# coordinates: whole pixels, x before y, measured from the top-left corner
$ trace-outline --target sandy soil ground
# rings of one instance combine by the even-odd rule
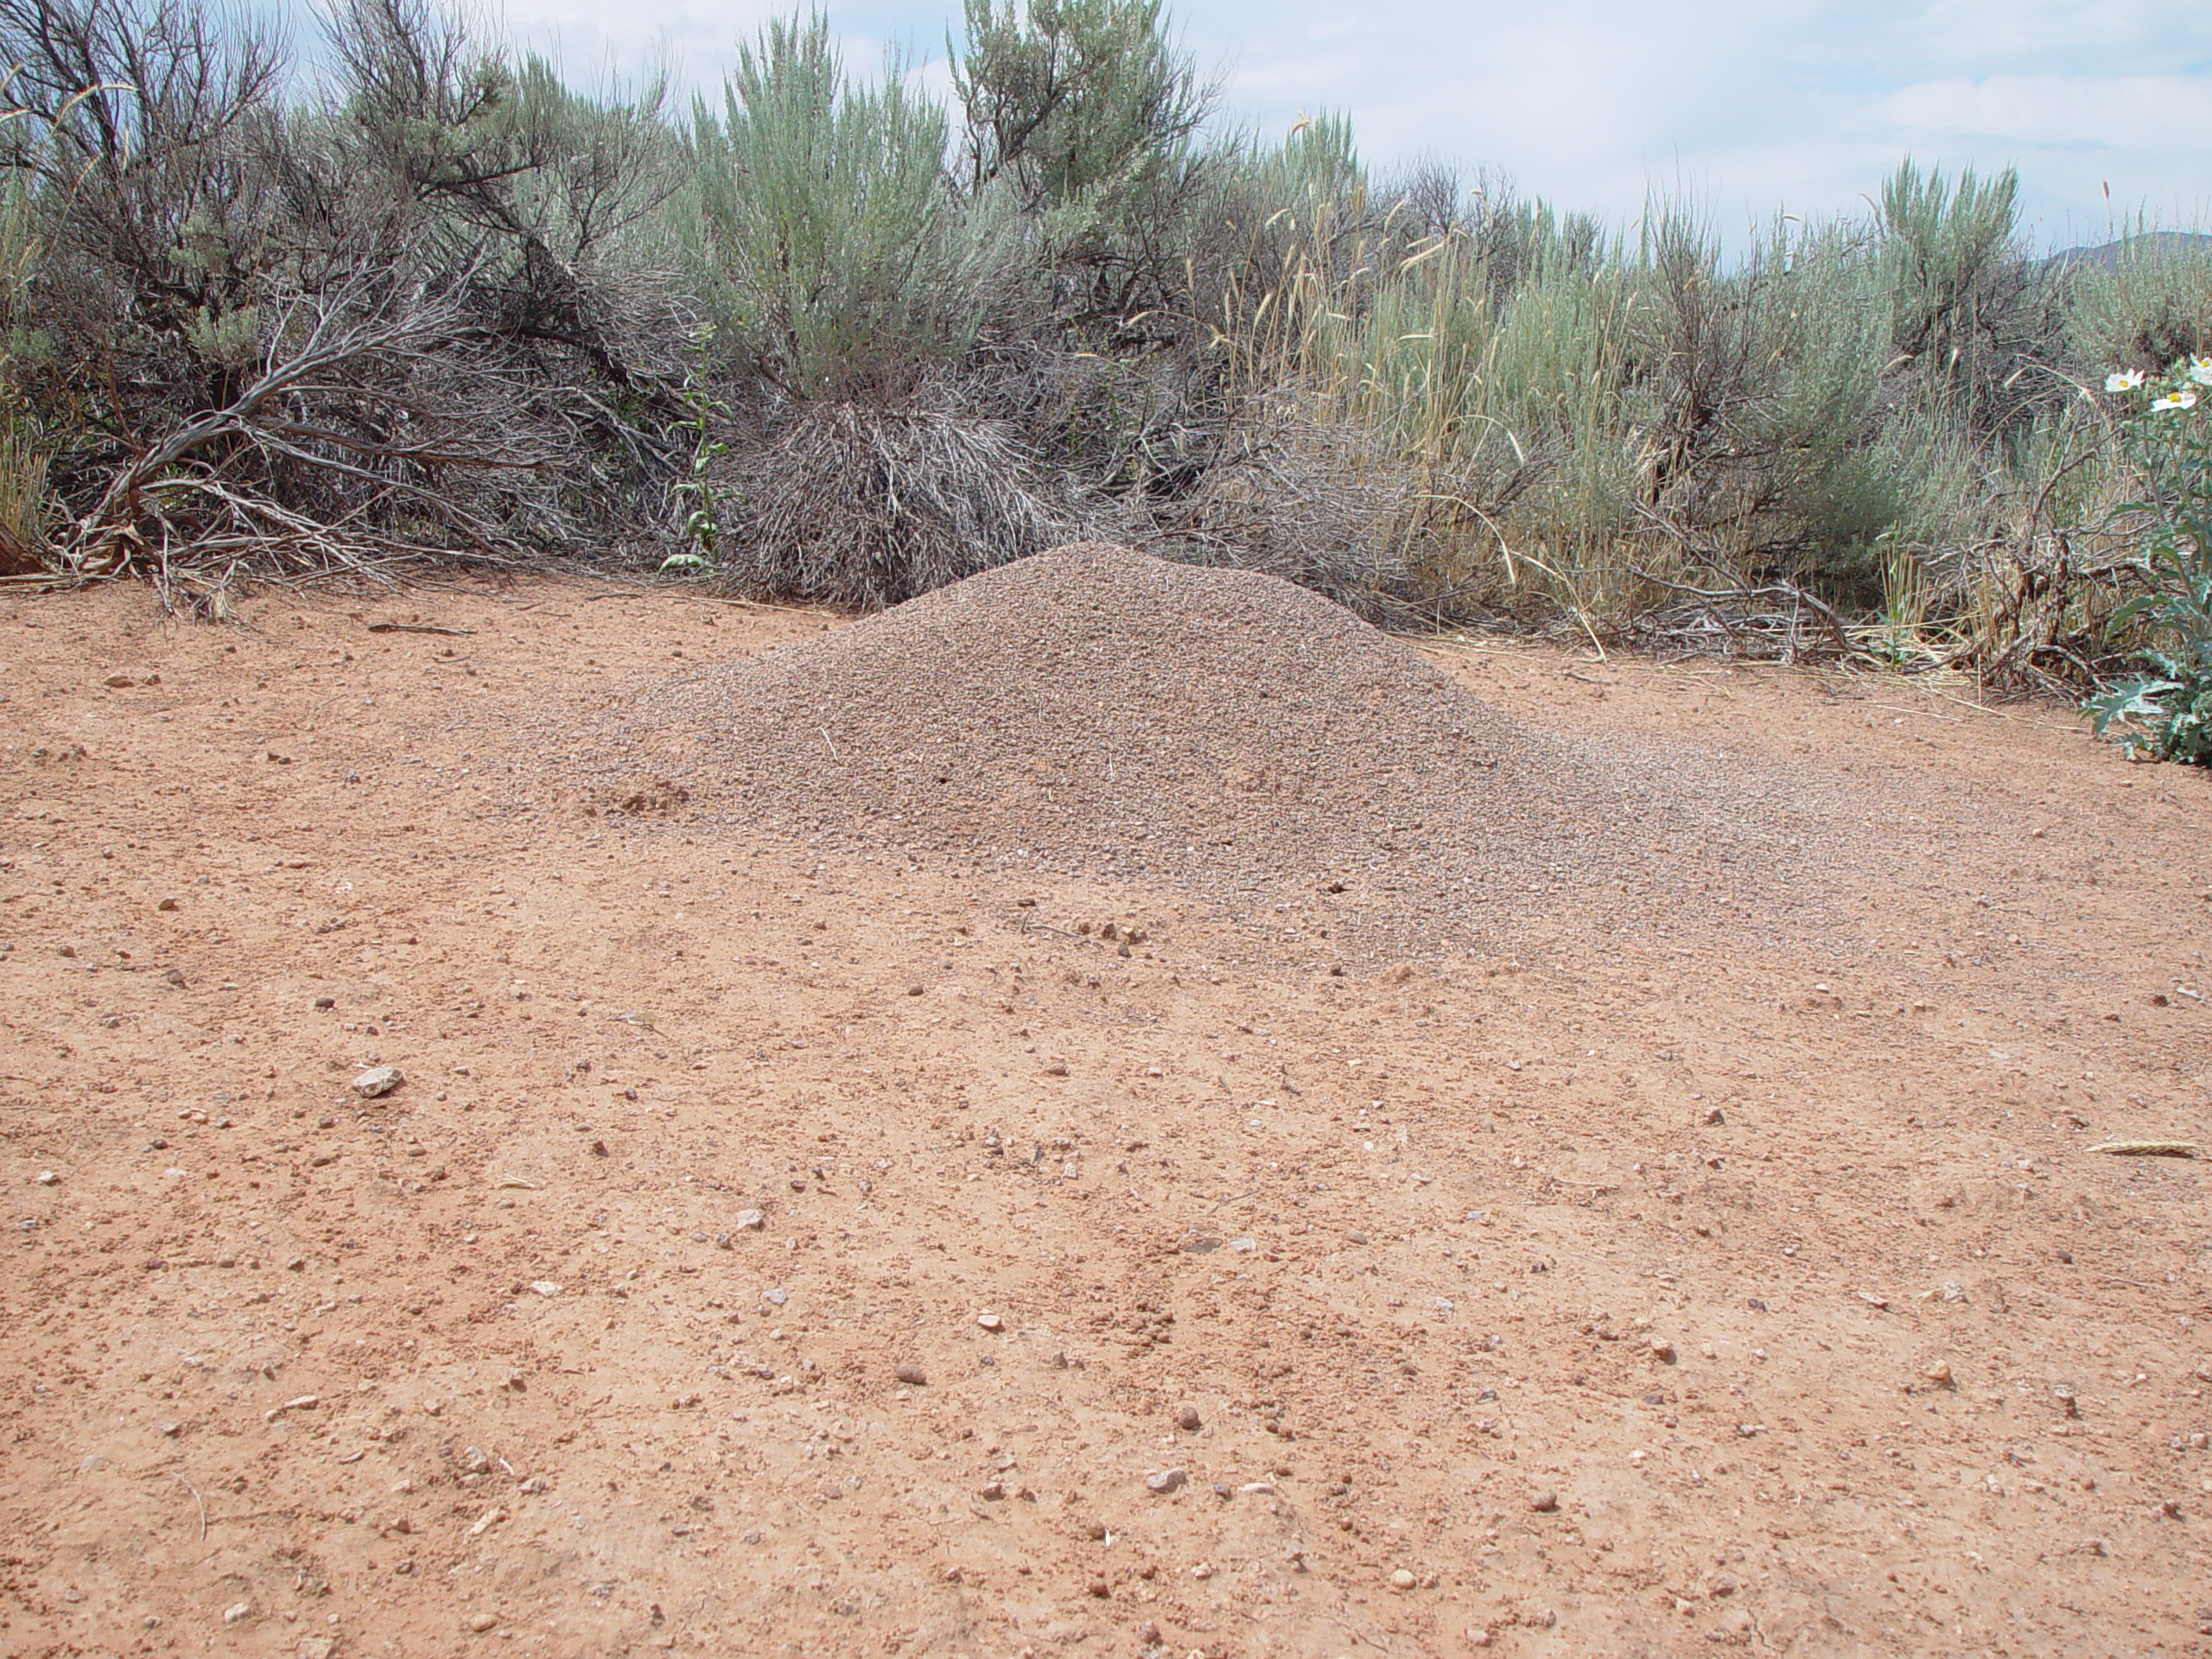
[[[567,791],[505,771],[524,713],[809,636],[818,618],[550,584],[502,592],[256,601],[244,628],[165,624],[137,590],[0,606],[0,1650],[16,1655],[1192,1655],[2212,1652],[2211,1163],[2091,1153],[2124,1137],[2212,1141],[2212,779],[2127,765],[2054,709],[1985,712],[1928,689],[1789,671],[1649,664],[1475,640],[1427,652],[1483,698],[1543,728],[1823,780],[1899,855],[1840,866],[1804,938],[1711,930],[1376,961],[1173,889],[786,842],[711,820],[655,779]],[[371,1099],[353,1081],[382,1065],[405,1080]],[[1684,849],[1682,883],[1728,880]]]

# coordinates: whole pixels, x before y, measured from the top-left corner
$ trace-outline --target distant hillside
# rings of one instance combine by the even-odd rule
[[[2116,269],[2124,258],[2158,261],[2180,257],[2212,257],[2212,234],[2175,231],[2148,232],[2099,245],[2072,248],[2053,254],[2047,263],[2054,265],[2074,264],[2094,266],[2107,270]]]

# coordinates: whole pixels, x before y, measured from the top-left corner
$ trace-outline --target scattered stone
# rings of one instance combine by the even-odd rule
[[[734,1224],[738,1230],[760,1231],[765,1227],[765,1217],[762,1211],[757,1209],[745,1209],[737,1214]]]
[[[560,1294],[562,1287],[557,1282],[545,1280],[531,1282],[528,1287],[541,1298],[551,1298]]]
[[[403,1075],[396,1066],[382,1065],[365,1071],[353,1080],[352,1087],[362,1098],[375,1098],[388,1094],[404,1081]]]
[[[1140,1643],[1147,1646],[1157,1646],[1162,1642],[1162,1635],[1160,1627],[1155,1621],[1148,1618],[1142,1621],[1136,1628],[1134,1634]]]
[[[313,1007],[317,1010],[331,1010],[336,1007],[336,998],[330,996],[322,996],[314,1000]]]
[[[165,897],[157,902],[156,908],[157,912],[172,912],[178,909],[178,901],[173,897]]]
[[[1490,1629],[1477,1626],[1469,1628],[1465,1634],[1469,1646],[1479,1649],[1487,1648],[1492,1645],[1492,1636]]]
[[[927,1382],[926,1373],[920,1365],[910,1362],[896,1365],[894,1375],[899,1382],[912,1386],[925,1386]]]
[[[60,1178],[56,1173],[51,1170],[45,1170],[38,1173],[34,1178],[35,1183],[42,1185],[51,1185],[58,1184]]]
[[[175,1438],[181,1434],[182,1424],[175,1420],[162,1420],[156,1424],[158,1432],[164,1437]]]
[[[988,1332],[999,1332],[1004,1328],[1004,1323],[1000,1315],[987,1313],[977,1316],[976,1321],[977,1326]]]
[[[250,1602],[241,1601],[233,1604],[225,1609],[221,1616],[224,1624],[234,1626],[251,1617],[252,1609]]]
[[[1197,1432],[1202,1426],[1201,1415],[1194,1405],[1185,1404],[1178,1410],[1175,1419],[1178,1427],[1186,1432]]]
[[[1554,1513],[1560,1508],[1560,1501],[1554,1491],[1544,1489],[1535,1492],[1530,1496],[1529,1503],[1531,1510],[1538,1513]]]
[[[315,1409],[320,1403],[319,1396],[315,1395],[304,1395],[292,1398],[264,1413],[264,1420],[272,1422],[288,1413]]]
[[[1670,1364],[1675,1363],[1678,1355],[1674,1344],[1664,1338],[1655,1337],[1649,1339],[1648,1346],[1650,1357],[1659,1363]]]
[[[761,1300],[775,1306],[781,1306],[788,1302],[788,1292],[780,1287],[773,1287],[761,1293]]]
[[[126,689],[137,683],[131,675],[118,673],[107,676],[103,683],[108,689]]]
[[[1855,1294],[1859,1300],[1878,1310],[1886,1311],[1890,1306],[1889,1299],[1874,1293],[1861,1291]]]
[[[1187,1478],[1185,1471],[1179,1468],[1171,1468],[1147,1475],[1145,1484],[1149,1491],[1157,1495],[1170,1495],[1181,1488]]]
[[[1256,1250],[1256,1242],[1249,1237],[1241,1237],[1229,1241],[1228,1247],[1232,1252],[1242,1253],[1251,1253]]]
[[[466,1622],[466,1627],[469,1631],[479,1634],[486,1633],[495,1629],[499,1622],[497,1616],[488,1612],[480,1612],[470,1617]]]
[[[1407,1568],[1400,1567],[1389,1573],[1389,1582],[1394,1588],[1401,1592],[1409,1591],[1415,1587],[1417,1581],[1416,1575]]]
[[[1954,1384],[1952,1370],[1947,1360],[1938,1359],[1926,1368],[1923,1374],[1925,1380],[1936,1388],[1948,1389]]]
[[[1369,1242],[1369,1236],[1365,1232],[1358,1230],[1346,1232],[1346,1242],[1354,1245],[1366,1245]]]
[[[1717,1106],[1709,1109],[1704,1113],[1703,1123],[1707,1126],[1723,1126],[1726,1122],[1724,1111]]]
[[[1006,1490],[1003,1483],[996,1478],[984,1484],[980,1490],[980,1496],[987,1502],[1002,1501],[1006,1496]]]
[[[906,988],[906,995],[911,997],[918,997],[924,995],[924,987],[918,984],[911,985]]]
[[[334,1659],[338,1645],[335,1638],[325,1636],[311,1636],[302,1638],[297,1650],[297,1659]]]

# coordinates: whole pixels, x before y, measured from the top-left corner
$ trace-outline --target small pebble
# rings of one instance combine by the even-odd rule
[[[542,1298],[550,1298],[558,1294],[562,1287],[557,1282],[543,1280],[531,1282],[529,1288]]]
[[[1720,1126],[1725,1124],[1726,1121],[1723,1110],[1718,1107],[1713,1107],[1707,1109],[1704,1115],[1703,1122],[1708,1126]]]
[[[236,1625],[250,1617],[252,1610],[250,1602],[241,1601],[233,1604],[225,1609],[222,1614],[222,1622],[226,1625]]]
[[[976,1320],[976,1325],[986,1332],[997,1332],[1003,1329],[1003,1319],[995,1313],[985,1313],[978,1316]]]
[[[1401,1592],[1408,1591],[1415,1587],[1417,1581],[1416,1575],[1407,1568],[1401,1567],[1393,1571],[1389,1576],[1389,1581],[1393,1587]]]
[[[735,1217],[734,1225],[738,1230],[760,1231],[765,1227],[765,1217],[762,1211],[757,1209],[746,1209],[739,1212]]]
[[[1952,1370],[1947,1360],[1939,1359],[1926,1368],[1923,1375],[1926,1381],[1938,1388],[1949,1388],[1953,1381]]]
[[[34,1178],[35,1184],[45,1185],[52,1185],[57,1184],[60,1177],[54,1172],[50,1170],[40,1171]]]
[[[1185,1473],[1181,1468],[1171,1468],[1147,1475],[1145,1483],[1148,1490],[1156,1494],[1166,1495],[1178,1491],[1185,1482]]]
[[[1178,1410],[1175,1420],[1178,1427],[1185,1432],[1197,1432],[1202,1426],[1201,1415],[1195,1406],[1186,1404]]]
[[[353,1078],[352,1087],[363,1098],[375,1098],[389,1093],[404,1081],[403,1075],[396,1066],[382,1065],[364,1071]]]
[[[914,1386],[925,1386],[927,1381],[926,1374],[922,1367],[916,1363],[908,1363],[897,1365],[894,1373],[897,1382]]]
[[[788,1293],[779,1287],[764,1291],[761,1294],[761,1300],[773,1305],[780,1306],[788,1302]]]
[[[1671,1343],[1662,1338],[1652,1338],[1649,1344],[1649,1351],[1652,1358],[1662,1363],[1674,1363],[1677,1357],[1676,1350]]]
[[[1559,1509],[1559,1500],[1555,1492],[1548,1489],[1535,1491],[1529,1501],[1532,1510],[1540,1513],[1554,1513]]]
[[[470,1617],[466,1622],[467,1630],[474,1633],[486,1633],[496,1628],[499,1621],[495,1615],[486,1612],[480,1612]]]

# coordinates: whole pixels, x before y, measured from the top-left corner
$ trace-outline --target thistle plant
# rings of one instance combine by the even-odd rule
[[[2136,370],[2116,372],[2106,379],[2107,393],[2129,400],[2125,439],[2149,485],[2146,497],[2121,509],[2141,522],[2148,589],[2120,605],[2109,623],[2115,631],[2139,622],[2151,642],[2135,654],[2142,673],[2107,686],[2083,705],[2097,734],[2115,736],[2132,756],[2212,766],[2212,431],[2200,410],[2212,381],[2212,357],[2191,356],[2159,378]]]

